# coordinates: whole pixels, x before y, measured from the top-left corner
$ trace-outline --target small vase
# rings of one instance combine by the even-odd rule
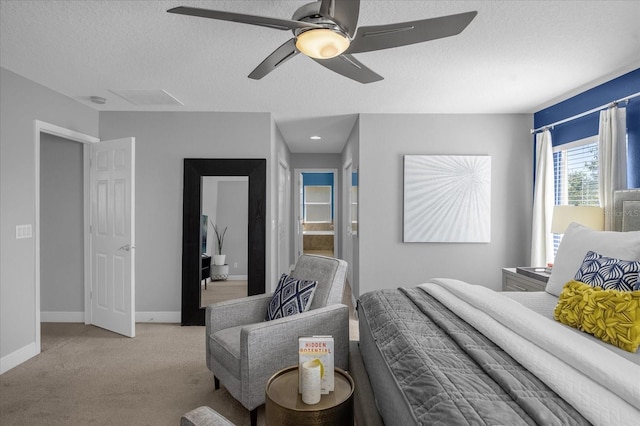
[[[229,265],[212,265],[211,268],[211,280],[214,281],[225,281],[228,279],[229,271]]]
[[[214,265],[224,265],[225,263],[225,261],[226,255],[222,254],[220,255],[213,255]]]

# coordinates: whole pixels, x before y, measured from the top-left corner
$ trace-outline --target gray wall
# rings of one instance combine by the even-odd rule
[[[341,169],[341,154],[301,154],[291,153],[291,169],[306,168],[312,169],[315,168],[327,169],[332,168],[337,169]]]
[[[41,251],[40,288],[41,312],[84,312],[84,223],[83,144],[44,133],[41,137],[40,158],[40,247]],[[43,314],[41,321],[49,320]]]
[[[360,119],[359,152],[360,184],[359,263],[360,267],[359,294],[375,289],[416,285],[434,277],[451,277],[497,289],[501,287],[501,268],[528,264],[532,199],[532,140],[529,133],[532,123],[531,115],[401,114],[361,114]],[[429,154],[490,155],[492,160],[491,191],[491,242],[487,244],[456,244],[402,243],[403,169],[404,154]]]
[[[225,261],[229,266],[229,275],[247,275],[248,265],[248,182],[230,181],[221,181],[218,185],[217,222],[218,229],[221,233],[227,226],[222,253],[226,255]]]
[[[131,136],[136,137],[136,312],[181,312],[182,205],[183,177],[183,158],[267,158],[267,188],[271,184],[269,173],[271,157],[271,115],[267,113],[160,112],[100,112],[100,139],[113,139]],[[270,222],[270,197],[268,193],[267,202],[267,223]],[[267,249],[267,277],[269,272],[271,251]],[[267,248],[270,246],[271,236],[267,225]]]
[[[19,358],[32,353],[35,349],[36,334],[35,313],[35,242],[34,238],[15,240],[15,225],[28,224],[35,226],[35,161],[34,120],[39,120],[90,135],[97,136],[99,115],[96,111],[5,69],[0,67],[0,159],[0,359],[12,353]]]
[[[500,287],[500,268],[525,264],[529,255],[533,148],[529,132],[532,122],[531,115],[407,115],[363,114],[347,145],[360,173],[360,231],[352,249],[361,271],[353,292],[359,294],[373,289],[418,284],[436,275],[460,278],[494,288]],[[328,167],[342,169],[344,156],[330,156],[330,165],[322,162],[323,156],[290,156],[269,113],[141,112],[98,112],[4,69],[0,69],[0,173],[0,229],[1,233],[0,294],[0,356],[32,350],[35,343],[35,243],[33,239],[15,240],[15,225],[35,223],[34,198],[35,184],[33,120],[37,119],[83,133],[109,139],[132,136],[136,138],[136,196],[137,232],[136,312],[180,312],[181,290],[182,187],[184,158],[267,158],[267,276],[274,277],[275,223],[276,159],[287,158],[291,170],[297,167]],[[492,156],[492,239],[490,244],[402,244],[402,158],[403,154],[487,154]]]

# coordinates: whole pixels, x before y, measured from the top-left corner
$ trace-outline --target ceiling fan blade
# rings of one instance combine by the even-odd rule
[[[257,80],[262,78],[282,64],[299,53],[295,45],[295,38],[292,38],[279,47],[264,60],[250,73],[248,77]]]
[[[168,13],[172,13],[228,21],[254,25],[266,27],[281,30],[290,30],[308,28],[323,28],[318,25],[310,23],[292,20],[267,17],[206,9],[181,6],[167,10]]]
[[[382,80],[384,78],[361,63],[351,55],[347,54],[343,54],[330,59],[312,59],[321,65],[339,74],[364,84],[370,83]]]
[[[319,12],[321,16],[331,18],[335,21],[351,36],[353,36],[356,30],[358,20],[360,4],[360,0],[322,0]]]
[[[322,16],[327,17],[331,17],[331,9],[333,2],[333,0],[321,0],[321,4],[319,10],[319,14]]]
[[[379,50],[407,45],[457,35],[465,29],[478,13],[475,11],[458,14],[407,22],[385,25],[360,27],[347,52],[348,53],[355,53]]]

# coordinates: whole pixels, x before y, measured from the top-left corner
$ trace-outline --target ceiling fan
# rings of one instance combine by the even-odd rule
[[[464,30],[477,14],[475,11],[427,19],[383,25],[357,27],[360,4],[360,0],[318,0],[298,8],[293,15],[291,20],[182,6],[170,9],[169,13],[180,14],[261,26],[281,30],[291,30],[295,36],[274,51],[249,74],[249,78],[260,79],[299,53],[303,53],[330,70],[361,83],[369,83],[382,80],[382,77],[357,60],[352,54],[396,47],[457,35]]]

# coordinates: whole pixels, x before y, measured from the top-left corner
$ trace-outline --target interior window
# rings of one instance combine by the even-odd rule
[[[598,144],[597,135],[554,147],[553,151],[554,171],[554,189],[555,205],[576,205],[599,206],[599,177]],[[561,234],[554,234],[554,256],[557,251],[561,238]]]

